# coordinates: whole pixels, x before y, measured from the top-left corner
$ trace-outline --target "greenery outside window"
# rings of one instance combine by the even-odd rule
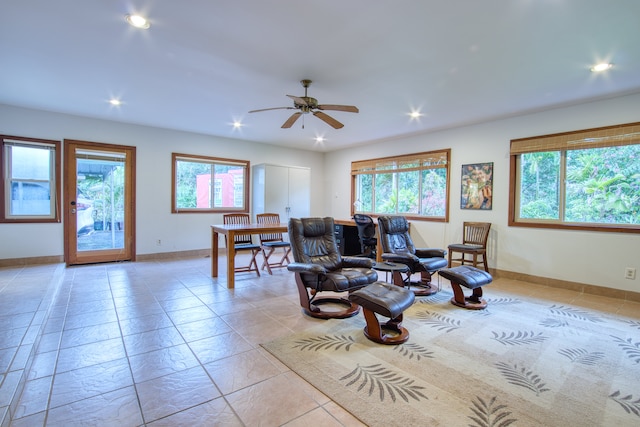
[[[60,192],[60,142],[48,140],[0,135],[0,165],[2,172],[0,179],[0,193],[2,200],[0,208],[0,222],[6,223],[17,222],[31,223],[36,222],[60,222],[59,196]]]
[[[352,214],[359,213],[374,215],[402,215],[410,219],[415,219],[447,222],[449,211],[449,184],[450,178],[449,167],[450,149],[352,162],[351,172],[352,178]]]
[[[640,122],[622,125],[520,139],[511,141],[511,165],[509,225],[515,226],[578,229],[599,231],[640,232]]]
[[[217,213],[240,212],[249,212],[249,161],[172,153],[172,213],[199,212]]]

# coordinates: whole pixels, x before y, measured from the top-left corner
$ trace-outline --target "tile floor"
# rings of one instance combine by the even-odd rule
[[[225,277],[210,278],[210,258],[187,259],[92,265],[67,268],[61,265],[51,265],[0,269],[0,425],[4,426],[215,426],[357,426],[361,423],[262,349],[259,344],[322,322],[301,314],[293,276],[285,269],[276,269],[273,276],[242,273],[236,274],[236,289],[227,290]],[[581,294],[577,292],[497,279],[491,286],[506,287],[517,292],[630,316],[640,316],[640,303]],[[21,398],[12,398],[23,387]]]

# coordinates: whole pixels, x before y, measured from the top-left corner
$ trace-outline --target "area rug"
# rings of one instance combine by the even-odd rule
[[[266,349],[291,369],[367,425],[372,426],[617,426],[640,426],[640,320],[580,307],[530,298],[500,290],[486,290],[488,308],[479,311],[465,310],[450,304],[451,289],[444,289],[434,296],[417,298],[413,306],[405,311],[403,324],[410,332],[410,338],[404,345],[390,346],[373,343],[363,336],[364,318],[361,314],[349,319],[324,321],[312,329],[264,344]]]

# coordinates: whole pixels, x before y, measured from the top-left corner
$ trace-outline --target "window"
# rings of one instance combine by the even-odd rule
[[[449,178],[449,164],[450,150],[436,151],[384,158],[352,162],[352,213],[360,213],[378,215],[402,215],[412,219],[420,219],[447,222],[448,218]]]
[[[509,225],[520,226],[593,230],[597,231],[640,232],[640,123],[629,124],[521,139],[511,140],[511,169]]]
[[[172,153],[172,212],[176,213],[193,212],[248,212],[249,206],[249,161],[218,158]]]
[[[60,222],[60,214],[59,198],[60,190],[60,142],[40,139],[7,136],[1,135],[0,162],[2,170],[0,192],[2,196],[2,204],[0,208],[0,222]]]

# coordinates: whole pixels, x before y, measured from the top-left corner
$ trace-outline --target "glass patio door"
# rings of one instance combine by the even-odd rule
[[[134,183],[135,147],[130,147],[65,140],[65,248],[65,257],[67,265],[131,260],[135,259],[134,220]]]

